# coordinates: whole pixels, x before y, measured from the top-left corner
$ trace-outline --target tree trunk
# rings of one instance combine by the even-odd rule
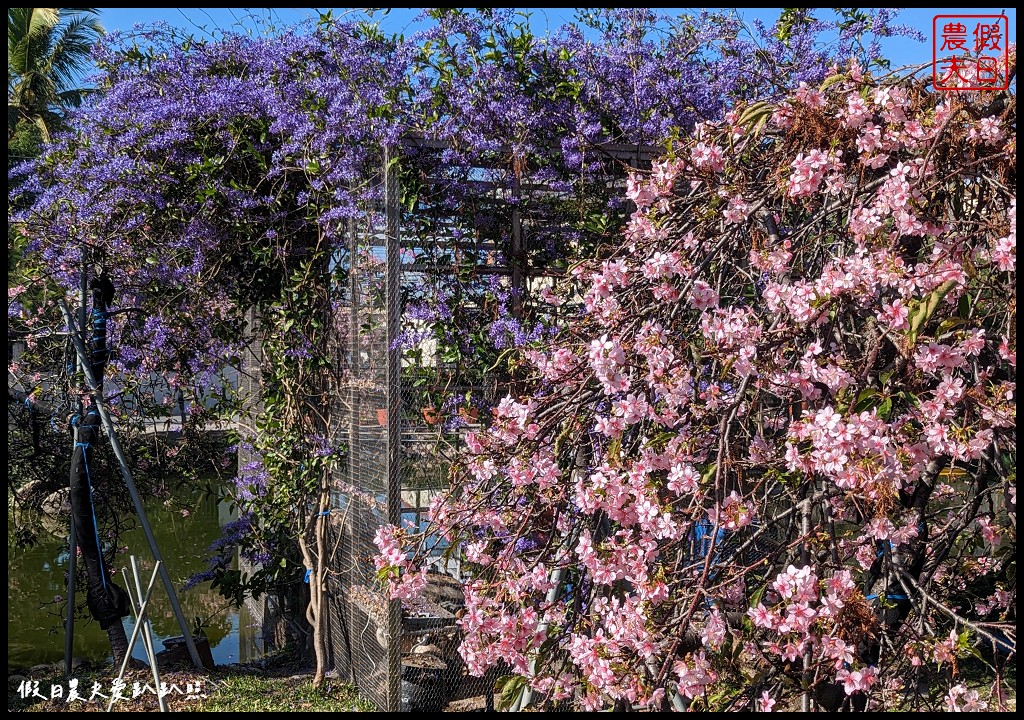
[[[114,667],[120,667],[128,650],[128,640],[122,622],[116,622],[107,629],[107,632],[111,647],[113,658]]]
[[[321,487],[315,513],[306,524],[307,532],[300,535],[300,547],[305,565],[309,570],[310,593],[306,616],[312,630],[312,640],[316,666],[312,682],[314,687],[320,687],[326,676],[328,661],[327,653],[326,610],[324,603],[326,579],[325,558],[326,554],[325,541],[326,528],[324,512],[328,511],[329,495],[325,487]],[[307,538],[311,531],[315,552],[311,552],[310,544]]]

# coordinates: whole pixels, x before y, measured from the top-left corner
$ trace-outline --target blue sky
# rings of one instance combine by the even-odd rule
[[[100,20],[107,30],[131,30],[134,24],[163,21],[199,36],[206,35],[217,30],[235,30],[255,27],[244,19],[251,13],[267,19],[281,26],[290,26],[310,17],[316,17],[320,9],[302,8],[100,8]],[[883,52],[895,66],[931,62],[932,20],[936,14],[1007,14],[1010,31],[1010,40],[1016,41],[1016,8],[974,8],[903,9],[897,21],[920,30],[926,38],[926,42],[919,42],[906,38],[882,39]],[[410,34],[424,26],[413,22],[421,8],[395,8],[381,21],[385,31]],[[573,17],[573,8],[525,8],[532,12],[535,32],[543,32],[547,27],[554,29]],[[769,23],[778,17],[780,8],[737,9],[742,18],[749,21],[759,18]],[[665,8],[663,12],[670,15],[680,14],[684,8]],[[335,16],[352,9],[334,8]],[[820,11],[823,19],[827,13]]]

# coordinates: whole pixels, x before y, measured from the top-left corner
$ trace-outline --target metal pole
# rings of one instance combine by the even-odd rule
[[[132,555],[130,559],[138,604],[136,616],[136,624],[142,624],[142,638],[151,667],[159,706],[161,712],[168,712],[165,698],[160,688],[161,684],[155,651],[153,645],[152,624],[142,604],[144,598],[139,577],[139,569],[136,556]],[[150,588],[154,584],[151,579]],[[125,574],[126,585],[128,579]]]
[[[512,313],[514,318],[522,320],[526,289],[526,283],[525,268],[526,254],[522,234],[522,215],[520,206],[521,200],[520,184],[518,176],[513,173],[512,188],[512,228],[511,257],[507,259],[511,263],[512,283]]]
[[[69,527],[69,557],[67,587],[67,605],[65,647],[65,673],[67,677],[71,677],[73,656],[74,622],[77,564],[77,542],[74,515],[72,514]]]
[[[803,546],[801,550],[801,561],[806,567],[810,562],[810,550],[808,537],[810,533],[811,515],[812,508],[811,499],[813,492],[813,487],[807,489],[807,496],[802,502],[801,532],[803,540]],[[813,710],[811,694],[809,688],[811,681],[810,669],[812,662],[812,657],[810,649],[804,650],[802,680],[804,688],[801,698],[801,711],[807,713]]]
[[[83,366],[86,378],[94,393],[94,399],[113,451],[118,461],[123,478],[128,489],[141,526],[154,559],[159,563],[160,576],[167,591],[172,608],[194,665],[197,669],[204,668],[175,592],[174,586],[160,552],[119,441],[117,433],[107,408],[102,398],[102,391],[86,361],[87,355],[84,344],[76,332],[75,321],[64,301],[60,299],[59,304],[72,332],[70,333]]]
[[[557,568],[550,573],[550,578],[553,584],[546,596],[546,603],[551,604],[557,600],[561,590],[561,585],[565,577],[566,568]],[[530,686],[526,685],[510,709],[510,712],[524,711],[533,703],[533,691]],[[538,633],[546,633],[549,623],[545,620],[538,625]],[[530,662],[530,671],[532,677],[536,671],[536,656]]]
[[[77,539],[73,512],[69,525],[69,557],[67,589],[67,605],[65,649],[65,674],[70,677],[72,669],[74,630],[74,621],[77,566]],[[78,338],[84,343],[84,335],[86,326],[87,280],[87,267],[86,256],[87,250],[83,245],[80,273],[79,302],[79,328],[82,335]],[[72,456],[79,440],[79,430],[76,424],[73,430],[73,443]],[[80,395],[76,393],[78,414],[81,418],[84,411]],[[85,371],[85,356],[78,356],[76,363],[81,371]],[[74,469],[72,464],[69,488],[73,485]],[[98,552],[102,553],[102,548],[97,548]]]
[[[350,489],[355,487],[358,470],[359,454],[361,450],[359,433],[360,403],[360,392],[357,388],[355,380],[359,377],[360,357],[359,330],[359,296],[360,288],[358,280],[359,258],[358,260],[359,242],[355,218],[348,218],[349,261],[348,265],[350,302],[349,315],[348,358],[350,378],[348,393],[349,397],[349,431],[347,460],[348,464],[348,482]],[[349,598],[343,598],[341,602],[343,617],[346,624],[346,639],[345,643],[350,682],[356,684],[356,670],[352,655],[352,644],[348,634],[348,628],[354,619]],[[356,564],[349,559],[344,570],[349,576],[343,579],[344,587],[348,588],[357,585],[354,576]],[[338,532],[343,534],[349,532],[352,536],[353,541],[349,543],[350,547],[354,546],[354,536],[350,527],[345,523],[340,523]],[[348,508],[357,501],[355,493],[349,491]],[[354,548],[349,551],[350,557],[354,557]]]
[[[133,627],[133,631],[117,677],[118,680],[122,679],[132,656],[132,652],[142,628],[142,624],[136,620]],[[157,569],[163,565],[158,560],[144,598],[140,598],[137,613],[137,618],[145,614],[151,597],[158,574]],[[122,574],[124,578],[129,598],[134,607],[135,600],[131,593],[131,585],[128,581],[126,570],[122,569]],[[111,692],[107,712],[111,711],[116,696]],[[160,690],[158,686],[156,690],[158,694]],[[153,663],[154,669],[157,664]]]
[[[397,174],[393,167],[392,149],[387,148],[384,155],[386,231],[386,344],[387,359],[386,378],[388,416],[387,435],[388,482],[387,489],[387,519],[390,524],[400,527],[401,515],[401,481],[400,470],[401,448],[401,395],[400,390],[401,348],[395,344],[400,331],[400,284],[399,192]],[[397,711],[400,705],[402,608],[399,600],[390,600],[388,616],[388,711]]]

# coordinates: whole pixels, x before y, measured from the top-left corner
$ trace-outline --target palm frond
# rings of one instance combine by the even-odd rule
[[[55,27],[59,24],[61,16],[61,8],[30,8],[31,12],[27,36],[46,35]]]
[[[45,138],[49,137],[48,123],[59,123],[65,110],[80,107],[89,90],[81,88],[82,76],[90,69],[93,45],[106,33],[98,19],[99,10],[95,8],[10,8],[8,14],[8,75],[9,121],[12,116],[10,107],[18,108],[16,115],[37,125]],[[9,133],[13,125],[9,122]]]
[[[91,64],[92,48],[105,32],[101,24],[94,18],[84,16],[71,18],[66,25],[62,26],[61,31],[53,45],[51,54],[52,62],[51,71],[60,87],[70,87],[79,81],[81,74],[88,69]]]

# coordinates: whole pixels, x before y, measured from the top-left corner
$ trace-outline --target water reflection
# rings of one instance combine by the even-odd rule
[[[188,516],[169,510],[156,500],[147,503],[146,511],[187,620],[192,625],[197,617],[202,621],[216,663],[225,664],[254,659],[261,653],[258,647],[240,648],[240,641],[251,645],[255,634],[250,627],[240,633],[240,624],[253,622],[226,606],[226,601],[205,583],[185,591],[180,589],[188,577],[207,567],[206,549],[220,534],[219,527],[229,520],[225,507],[212,498],[198,495],[185,504],[189,509]],[[8,596],[8,666],[25,666],[63,661],[64,655],[63,603],[54,603],[54,598],[66,596],[65,575],[69,564],[66,539],[43,535],[39,544],[21,551],[8,544],[9,587]],[[93,661],[101,661],[110,657],[109,640],[97,623],[88,618],[78,618],[75,625],[74,656]],[[148,608],[159,650],[163,639],[181,634],[162,583],[158,580]],[[140,558],[144,588],[148,583],[154,567],[142,529],[137,528],[121,537],[121,547],[127,546],[129,552],[118,555],[118,567],[129,567],[128,553]],[[134,651],[136,657],[144,660],[145,654],[140,641]],[[130,618],[124,622],[129,637],[133,624]],[[84,592],[80,589],[78,602],[84,602]],[[124,586],[124,579],[119,573],[118,582]]]

